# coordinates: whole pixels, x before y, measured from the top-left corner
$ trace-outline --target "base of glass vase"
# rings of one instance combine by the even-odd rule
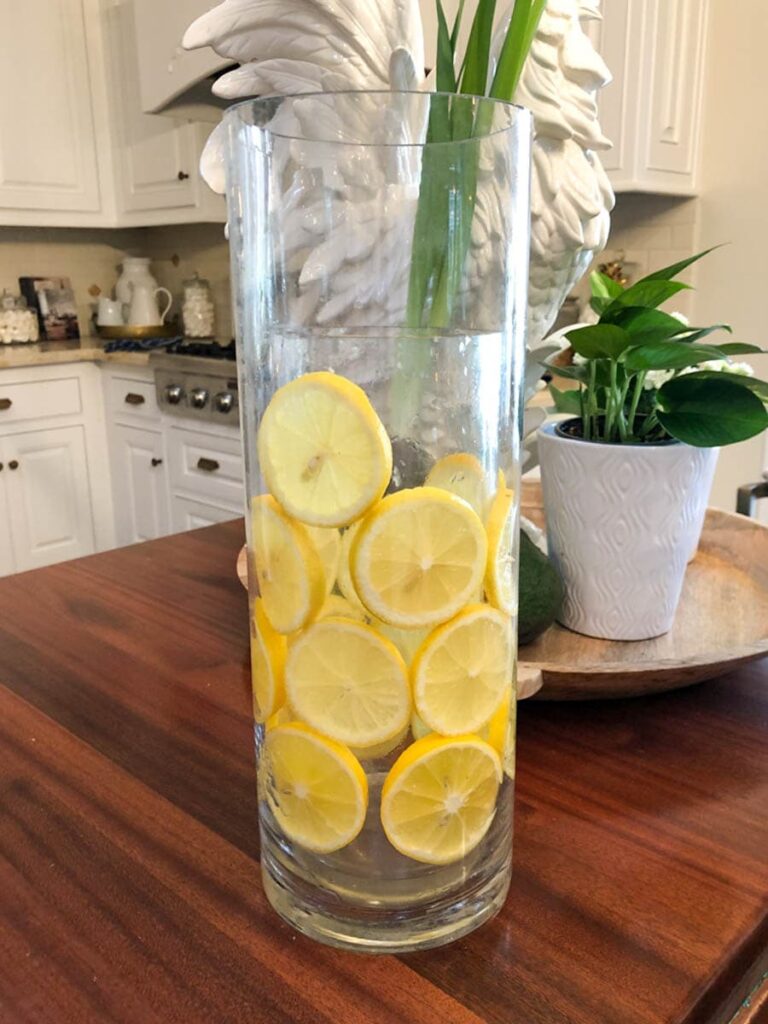
[[[282,854],[280,848],[265,841],[262,833],[262,874],[264,889],[270,904],[282,918],[300,932],[324,944],[359,952],[390,954],[429,949],[450,943],[470,933],[495,916],[504,904],[510,886],[511,864],[509,845],[505,842],[493,852],[491,863],[485,862],[485,869],[457,888],[451,887],[425,900],[398,905],[341,898],[339,894],[304,878]]]

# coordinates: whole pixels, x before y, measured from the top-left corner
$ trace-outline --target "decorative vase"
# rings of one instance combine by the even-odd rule
[[[539,451],[549,551],[564,580],[565,594],[560,623],[579,633],[609,640],[646,640],[670,631],[679,600],[687,564],[697,547],[718,450],[692,447],[675,441],[652,445],[621,445],[589,442],[563,434],[559,424],[548,424],[539,429]]]
[[[254,701],[263,883],[274,909],[297,928],[320,941],[364,951],[391,952],[438,946],[472,930],[499,910],[508,889],[511,866],[515,696],[514,673],[515,556],[529,228],[530,116],[518,107],[473,97],[379,92],[283,97],[239,104],[227,114],[228,202],[249,507],[248,544]],[[427,142],[431,124],[448,116],[456,125],[451,142]],[[478,244],[494,291],[493,305],[474,280]]]

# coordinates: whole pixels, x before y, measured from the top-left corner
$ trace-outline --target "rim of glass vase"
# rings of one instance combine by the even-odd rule
[[[305,135],[274,131],[266,125],[250,124],[268,132],[271,136],[285,140],[320,145],[331,145],[348,148],[421,149],[428,147],[448,146],[455,147],[489,139],[512,130],[520,120],[527,120],[532,127],[533,119],[530,109],[519,104],[492,97],[470,94],[423,90],[388,90],[384,89],[364,90],[351,90],[315,91],[300,93],[272,94],[243,100],[226,108],[224,119],[239,117],[243,123],[247,123],[242,114],[243,110],[276,105],[288,101],[334,96],[403,96],[440,97],[469,102],[477,106],[485,104],[494,109],[507,109],[510,113],[509,123],[490,131],[460,139],[409,142],[353,141],[330,138],[311,138]]]

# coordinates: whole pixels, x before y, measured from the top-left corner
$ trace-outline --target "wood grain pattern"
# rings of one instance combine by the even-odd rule
[[[271,912],[261,893],[247,669],[246,598],[232,571],[243,525],[225,525],[0,580],[0,1021],[4,1024],[221,1024],[343,1021],[371,1024],[728,1024],[768,967],[768,743],[768,664],[760,663],[700,687],[639,700],[565,705],[526,702],[520,709],[515,875],[508,904],[496,920],[450,948],[402,958],[368,958],[326,949],[296,935]]]
[[[768,528],[746,517],[708,509],[698,555],[688,566],[682,596],[671,632],[649,641],[607,641],[581,635],[556,624],[520,651],[521,663],[543,671],[543,686],[537,699],[565,700],[631,696],[668,690],[713,678],[768,654]],[[529,481],[523,486],[522,513],[539,526],[544,527],[543,503],[539,484]]]

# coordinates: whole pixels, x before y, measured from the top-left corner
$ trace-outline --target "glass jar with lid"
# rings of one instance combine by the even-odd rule
[[[7,344],[29,342],[37,342],[39,338],[39,324],[36,312],[28,307],[26,299],[22,296],[16,295],[4,290],[0,298],[0,342]]]
[[[183,282],[183,295],[182,312],[184,333],[187,338],[213,338],[215,334],[215,310],[209,281],[200,277],[196,271],[194,277]]]

